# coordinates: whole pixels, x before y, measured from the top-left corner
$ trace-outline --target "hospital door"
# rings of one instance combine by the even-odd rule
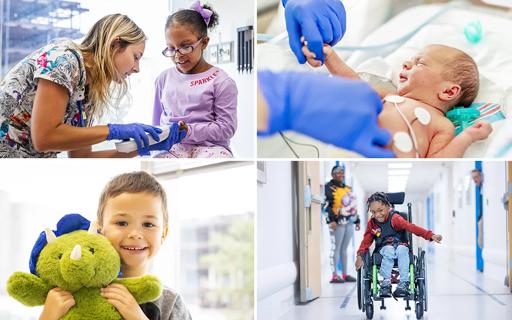
[[[319,297],[321,289],[321,263],[320,258],[321,250],[320,246],[321,216],[321,205],[323,198],[320,192],[320,174],[318,162],[298,162],[297,169],[298,212],[299,222],[299,258],[300,302],[307,302]]]

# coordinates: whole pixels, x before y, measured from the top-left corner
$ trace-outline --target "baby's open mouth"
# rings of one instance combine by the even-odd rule
[[[408,78],[403,74],[401,72],[399,76],[399,81],[402,82],[407,81]]]

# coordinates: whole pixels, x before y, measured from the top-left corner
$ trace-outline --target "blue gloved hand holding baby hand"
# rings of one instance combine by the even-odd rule
[[[310,51],[316,54],[316,59],[324,63],[324,55],[322,51],[323,45],[326,44],[333,46],[341,40],[346,30],[346,14],[344,6],[340,0],[282,0],[285,11],[286,26],[289,38],[289,44],[291,49],[301,64],[306,63],[306,58],[301,50],[302,46],[301,37],[303,36]]]

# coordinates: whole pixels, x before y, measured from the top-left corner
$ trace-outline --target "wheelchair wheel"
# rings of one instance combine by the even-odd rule
[[[357,280],[356,284],[357,286],[357,292],[358,306],[359,310],[362,310],[364,305],[364,301],[363,296],[364,298],[363,286],[363,282],[361,272],[361,267],[357,272]]]
[[[366,316],[368,320],[371,320],[373,317],[374,310],[373,307],[373,302],[368,302],[367,301],[365,310],[366,312]]]
[[[422,299],[422,303],[424,311],[427,311],[428,303],[427,279],[427,266],[426,261],[425,252],[423,249],[420,254],[421,258],[421,264],[422,276],[423,280],[421,282],[421,294],[423,294],[419,297]]]
[[[417,302],[415,307],[415,311],[417,320],[418,320],[422,319],[424,311],[423,307],[423,303],[421,302]]]

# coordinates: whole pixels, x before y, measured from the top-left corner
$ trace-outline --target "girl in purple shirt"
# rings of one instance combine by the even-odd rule
[[[226,158],[233,157],[228,143],[236,131],[237,121],[236,113],[237,99],[237,90],[235,82],[221,69],[210,64],[203,58],[203,52],[207,47],[209,40],[206,29],[213,29],[218,23],[218,14],[212,10],[210,6],[202,5],[197,1],[188,9],[179,10],[168,17],[165,29],[167,46],[161,54],[171,58],[175,66],[161,73],[156,80],[156,91],[154,104],[153,125],[167,125],[173,122],[183,122],[187,124],[188,130],[186,137],[179,144],[174,144],[170,150],[154,155],[158,157],[169,157],[173,158],[190,157]]]

